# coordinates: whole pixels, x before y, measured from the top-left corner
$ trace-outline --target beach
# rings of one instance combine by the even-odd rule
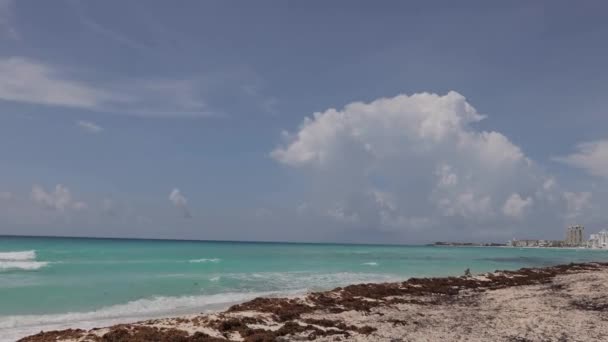
[[[608,252],[599,250],[524,249],[497,247],[456,247],[282,243],[107,239],[2,237],[0,244],[0,342],[11,342],[44,331],[58,331],[71,328],[87,330],[119,324],[221,312],[236,304],[247,302],[255,298],[296,298],[310,293],[328,291],[353,284],[376,283],[397,283],[413,278],[437,278],[463,275],[466,268],[475,274],[504,270],[544,267],[571,263],[608,262]]]
[[[276,341],[489,342],[608,342],[608,67],[608,0],[594,0],[573,7],[573,1],[239,1],[155,1],[0,0],[0,342],[271,342]]]
[[[87,330],[73,329],[40,333],[20,340],[24,342],[69,341],[280,341],[303,340],[326,341],[578,341],[607,341],[608,335],[608,263],[574,263],[540,268],[525,268],[514,271],[499,271],[468,276],[429,278],[412,278],[402,282],[358,284],[289,298],[263,297],[232,306],[223,312],[211,314],[195,314],[178,317],[148,320],[130,324],[121,324]]]

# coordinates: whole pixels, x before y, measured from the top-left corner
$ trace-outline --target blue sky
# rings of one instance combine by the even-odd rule
[[[608,118],[606,92],[608,87],[606,3],[591,0],[577,6],[565,1],[491,3],[483,1],[290,2],[168,1],[0,1],[0,234],[22,234],[216,239],[417,243],[449,239],[482,241],[514,238],[561,238],[566,224],[584,223],[589,233],[608,227],[608,216],[600,209],[608,203]]]

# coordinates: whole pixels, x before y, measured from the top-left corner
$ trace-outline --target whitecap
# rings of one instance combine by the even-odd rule
[[[364,262],[366,263],[362,263],[361,265],[372,266],[378,266],[378,263],[376,262]]]
[[[37,270],[48,265],[48,262],[32,261],[0,261],[0,271],[13,270]]]
[[[216,263],[220,261],[222,259],[216,258],[204,258],[200,259],[193,259],[188,261],[191,263],[205,263],[209,262]]]
[[[209,280],[213,282],[216,282],[220,280],[221,278],[220,276],[216,276],[209,279]]]
[[[23,261],[32,260],[36,259],[36,251],[34,250],[29,250],[25,251],[21,251],[5,252],[0,252],[0,261]]]

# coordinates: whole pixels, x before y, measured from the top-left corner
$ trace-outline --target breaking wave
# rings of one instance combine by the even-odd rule
[[[19,270],[31,271],[32,270],[37,270],[48,265],[50,263],[41,261],[36,261],[36,250],[29,250],[27,251],[0,252],[0,271]]]
[[[95,311],[85,312],[73,312],[58,314],[28,315],[0,316],[0,341],[13,341],[25,336],[36,333],[42,330],[46,331],[70,328],[77,328],[88,329],[96,327],[136,321],[146,319],[196,313],[206,310],[220,310],[232,304],[249,300],[261,296],[291,296],[304,293],[303,289],[299,292],[262,292],[228,293],[209,295],[170,297],[156,297],[141,299],[121,304],[105,307]]]
[[[28,250],[26,251],[2,252],[0,252],[0,261],[20,261],[35,260],[36,258],[36,251],[34,250]]]

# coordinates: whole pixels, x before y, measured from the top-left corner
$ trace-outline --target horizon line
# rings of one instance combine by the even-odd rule
[[[349,245],[372,246],[418,246],[433,245],[434,242],[415,244],[393,243],[367,243],[345,242],[327,241],[329,242],[297,241],[282,241],[278,240],[274,241],[262,240],[232,240],[198,239],[163,238],[141,237],[118,237],[96,236],[80,236],[58,235],[28,235],[6,234],[0,234],[0,238],[39,238],[62,239],[79,239],[102,240],[125,240],[148,241],[160,241],[183,242],[203,242],[226,243],[250,243],[273,244],[315,244],[338,245]]]

